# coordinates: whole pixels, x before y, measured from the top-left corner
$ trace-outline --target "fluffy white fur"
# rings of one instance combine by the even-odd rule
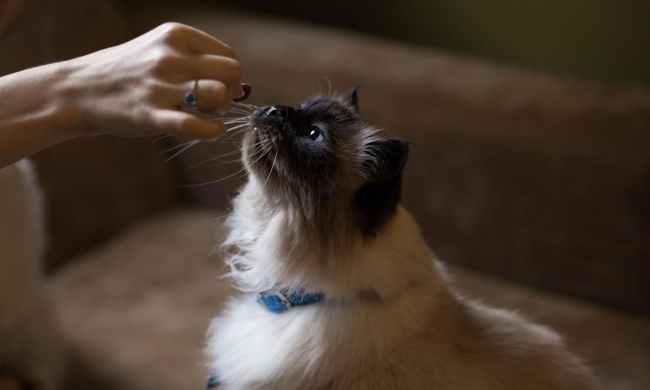
[[[0,374],[16,375],[37,389],[57,389],[60,385],[64,360],[61,339],[53,319],[51,308],[43,294],[41,276],[41,258],[44,241],[41,200],[34,174],[27,160],[0,170]]]
[[[452,290],[443,270],[425,243],[413,218],[401,207],[375,239],[352,238],[350,244],[326,255],[311,250],[295,226],[295,219],[287,209],[269,207],[261,190],[263,181],[251,175],[248,183],[234,201],[234,210],[227,222],[230,232],[225,245],[237,248],[229,259],[233,280],[243,292],[232,299],[210,327],[207,350],[210,370],[218,375],[224,390],[280,389],[285,390],[378,390],[387,389],[486,390],[596,389],[596,385],[587,369],[566,350],[559,336],[547,328],[533,324],[513,313],[466,300]],[[328,296],[323,303],[296,308],[282,314],[273,314],[256,302],[256,293],[276,285],[305,286]]]

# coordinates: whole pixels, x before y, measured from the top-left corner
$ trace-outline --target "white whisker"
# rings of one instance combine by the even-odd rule
[[[237,153],[241,152],[240,148],[230,152],[224,153],[216,157],[210,158],[206,160],[200,162],[190,167],[192,168],[196,168],[205,164],[217,161],[225,157],[230,156]],[[253,148],[257,148],[260,146],[268,146],[268,143],[260,141],[252,145]],[[230,163],[241,162],[241,158],[239,158],[234,160],[230,160],[220,161],[220,163]],[[253,159],[257,158],[261,154],[266,151],[261,151],[257,150],[251,157]]]
[[[250,126],[250,125],[249,121],[245,121],[243,122],[231,122],[225,123],[226,127],[231,128],[238,126]]]
[[[226,176],[222,178],[203,183],[193,184],[185,186],[186,187],[193,187],[191,188],[201,187],[217,183],[237,176],[245,172],[246,168],[245,167],[240,170],[232,174]],[[268,155],[269,151],[265,153],[261,154],[261,156],[251,163],[251,167],[255,164],[267,155]]]
[[[225,131],[228,133],[230,133],[240,129],[248,128],[250,127],[248,123],[243,123],[229,128]]]
[[[229,111],[229,113],[235,113],[245,115],[250,115],[251,113],[251,111],[250,110],[246,110],[239,108],[235,107],[231,107]]]
[[[274,168],[279,151],[279,149],[276,149],[276,152],[273,160],[272,165],[267,176],[263,185],[262,188],[265,188],[268,181],[269,180]]]
[[[191,141],[184,144],[180,144],[182,145],[178,151],[174,153],[166,159],[166,161],[170,161],[179,156],[188,150],[196,145],[202,141],[196,140],[195,141]]]
[[[229,125],[227,124],[243,123],[247,123],[251,120],[250,119],[246,117],[247,118],[236,119],[226,120],[225,119],[224,124]]]
[[[268,139],[264,139],[258,141],[251,146],[254,150],[253,154],[249,158],[254,159],[267,151],[263,150],[268,147],[271,143]],[[190,168],[195,168],[207,163],[217,161],[225,157],[241,152],[241,148],[237,148],[237,149],[203,161],[194,165]],[[232,163],[237,161],[241,162],[241,157],[236,160],[225,161]],[[238,144],[241,142],[237,141],[238,142],[232,142]]]
[[[256,109],[257,107],[257,106],[240,102],[234,102],[233,101],[232,106],[252,111]]]
[[[194,140],[192,141],[190,141],[177,144],[166,149],[161,152],[164,154],[165,154],[176,151],[176,150],[184,148],[184,147],[193,143],[197,141]]]

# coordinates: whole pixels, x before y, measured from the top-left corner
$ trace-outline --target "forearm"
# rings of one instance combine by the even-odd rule
[[[48,147],[74,137],[75,133],[75,124],[78,120],[77,115],[66,104],[61,87],[65,80],[66,74],[64,63],[55,63],[14,73],[0,78],[0,168]]]

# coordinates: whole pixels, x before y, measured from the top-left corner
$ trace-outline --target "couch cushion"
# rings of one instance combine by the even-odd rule
[[[122,236],[84,256],[56,275],[48,287],[55,302],[66,333],[73,343],[87,372],[78,369],[73,372],[76,377],[91,372],[110,388],[126,388],[136,390],[198,389],[203,388],[206,376],[201,352],[208,323],[230,290],[227,282],[218,277],[223,269],[219,257],[210,255],[220,237],[219,218],[214,213],[202,211],[181,211],[143,223],[131,229]],[[571,348],[586,358],[610,389],[642,390],[650,387],[650,322],[556,295],[545,294],[458,269],[453,269],[456,282],[467,295],[478,297],[486,302],[515,309],[542,323],[551,325],[565,335]]]

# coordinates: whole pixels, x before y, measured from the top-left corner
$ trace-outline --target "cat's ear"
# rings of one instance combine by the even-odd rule
[[[379,229],[394,213],[401,199],[402,174],[408,158],[409,145],[406,141],[398,139],[373,141],[366,146],[366,158],[362,168],[366,177],[365,181],[355,194],[354,200],[359,226],[364,234],[375,235]]]
[[[344,100],[349,106],[353,108],[356,113],[359,113],[359,108],[358,95],[359,87],[355,87],[355,88],[349,91],[342,96]]]
[[[403,139],[390,139],[378,140],[370,142],[365,146],[365,153],[366,157],[363,163],[363,170],[368,181],[380,181],[389,180],[402,175],[402,173],[408,159],[409,149],[409,143]]]

